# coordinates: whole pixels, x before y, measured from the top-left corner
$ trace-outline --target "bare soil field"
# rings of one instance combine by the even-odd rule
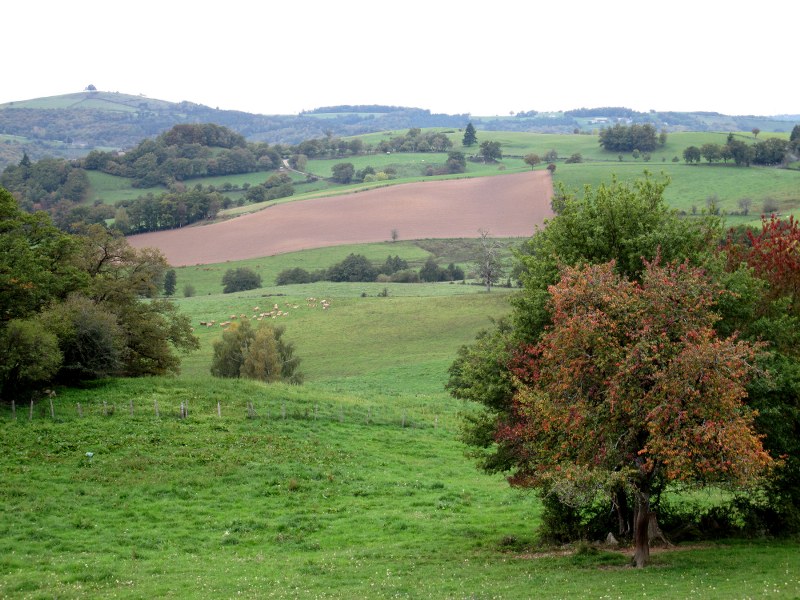
[[[487,230],[492,237],[527,237],[552,214],[550,207],[552,187],[549,173],[544,170],[477,178],[424,182],[392,186],[353,194],[281,204],[257,212],[214,224],[136,235],[127,239],[136,248],[153,247],[160,249],[172,266],[207,264],[281,254],[304,249],[391,240],[392,229],[397,231],[398,239],[471,238],[479,237],[479,229]]]

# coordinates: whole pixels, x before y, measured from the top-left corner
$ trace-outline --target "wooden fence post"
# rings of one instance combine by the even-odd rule
[[[12,399],[12,419],[15,420],[16,420],[16,404],[14,399]]]
[[[220,419],[221,417],[221,405],[219,400],[217,403],[217,414]]]
[[[79,418],[82,418],[83,416],[82,407],[80,403],[77,403],[77,410]]]
[[[154,407],[155,415],[158,419],[160,417],[158,404],[157,399],[154,399]]]
[[[30,402],[29,421],[32,421],[33,413],[34,401],[32,398]]]

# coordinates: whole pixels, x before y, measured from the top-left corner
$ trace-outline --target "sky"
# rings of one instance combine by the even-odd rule
[[[708,0],[649,2],[638,0],[497,1],[439,0],[320,0],[192,2],[181,0],[140,0],[124,3],[93,0],[28,0],[3,3],[3,57],[0,63],[0,103],[79,92],[91,84],[102,90],[263,114],[292,114],[324,106],[347,104],[380,104],[422,108],[437,113],[489,116],[529,110],[556,111],[585,107],[622,106],[641,111],[714,111],[731,115],[800,114],[795,50],[800,1],[778,0],[762,4]]]

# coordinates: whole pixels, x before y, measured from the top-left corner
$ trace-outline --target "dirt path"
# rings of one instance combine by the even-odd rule
[[[547,171],[532,171],[523,173],[476,178],[425,182],[391,186],[354,194],[282,204],[254,213],[210,225],[136,235],[128,238],[133,247],[156,247],[162,251],[172,266],[216,263],[285,253],[305,249],[346,244],[388,241],[394,228],[401,240],[435,238],[479,237],[479,229],[487,230],[494,237],[527,237],[534,232],[535,227],[551,216],[550,203],[553,188]]]

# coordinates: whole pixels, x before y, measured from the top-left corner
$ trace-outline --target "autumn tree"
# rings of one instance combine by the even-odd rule
[[[552,324],[536,343],[521,349],[511,369],[519,382],[511,420],[497,428],[496,437],[516,450],[511,484],[527,487],[544,487],[569,504],[586,505],[602,494],[610,495],[621,486],[635,498],[634,563],[639,568],[649,561],[648,529],[652,516],[650,497],[673,482],[698,485],[731,484],[741,486],[753,484],[773,462],[753,428],[754,411],[745,406],[746,385],[753,375],[758,345],[718,336],[713,327],[718,318],[713,310],[718,288],[685,262],[665,265],[647,261],[640,282],[618,275],[613,262],[562,270],[560,281],[550,289]]]
[[[773,216],[762,218],[761,229],[739,231],[733,230],[723,250],[727,263],[725,275],[731,283],[727,286],[737,294],[729,306],[722,306],[724,318],[717,328],[725,327],[727,331],[739,331],[743,338],[763,341],[769,344],[770,354],[760,363],[767,376],[756,380],[750,386],[748,403],[759,412],[755,424],[764,437],[765,447],[775,456],[785,457],[783,466],[775,471],[764,486],[766,505],[756,508],[764,527],[771,532],[780,535],[800,531],[800,436],[800,358],[800,224],[793,218],[782,220]]]
[[[655,178],[646,173],[644,178],[631,183],[616,180],[593,187],[585,187],[582,194],[560,185],[556,194],[560,200],[559,213],[522,245],[516,254],[515,274],[523,286],[523,290],[512,298],[512,313],[508,319],[481,334],[474,344],[462,347],[450,368],[447,388],[454,397],[479,403],[480,409],[471,413],[462,430],[462,439],[471,449],[481,467],[488,472],[500,472],[510,469],[517,449],[493,436],[497,427],[512,418],[514,387],[508,368],[508,358],[519,346],[536,343],[551,321],[552,315],[548,307],[551,286],[558,282],[561,266],[606,263],[613,260],[617,272],[626,278],[639,279],[644,270],[643,259],[652,260],[658,255],[668,261],[689,259],[698,265],[711,244],[723,234],[714,216],[690,221],[682,218],[664,201],[664,192],[669,182],[667,177]],[[563,507],[550,495],[544,498],[546,515],[563,516]]]
[[[538,154],[530,153],[523,158],[524,162],[530,166],[532,170],[542,161]]]

